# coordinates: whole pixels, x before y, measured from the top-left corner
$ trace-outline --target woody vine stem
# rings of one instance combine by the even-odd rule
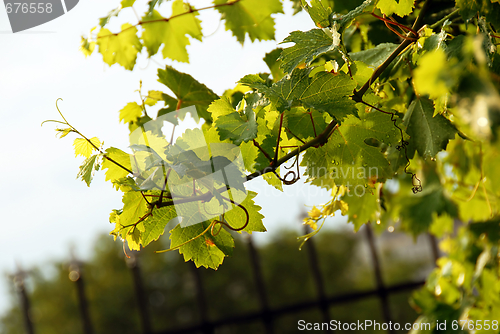
[[[395,127],[400,131],[401,137],[400,143],[397,147],[398,151],[404,149],[407,162],[404,172],[412,176],[413,192],[416,193],[422,190],[421,182],[415,174],[408,171],[410,162],[406,153],[408,142],[403,139],[403,131],[396,123],[396,115],[391,112],[384,111],[379,108],[364,101],[363,97],[370,87],[396,58],[400,54],[418,39],[422,20],[430,1],[426,0],[423,5],[417,18],[411,28],[407,27],[396,22],[391,18],[374,16],[383,21],[389,29],[404,40],[381,65],[377,67],[371,76],[359,90],[354,90],[351,99],[356,102],[361,103],[377,111],[390,115]],[[274,173],[284,184],[294,184],[298,179],[299,172],[289,171],[282,179],[276,172],[279,167],[295,157],[295,161],[289,169],[296,164],[298,170],[298,156],[311,147],[318,147],[324,145],[339,126],[336,120],[332,120],[318,136],[311,116],[315,135],[313,139],[300,145],[290,152],[278,159],[278,152],[280,140],[280,135],[276,145],[276,150],[273,157],[266,153],[254,139],[254,144],[270,161],[268,166],[246,176],[244,182],[249,181],[270,172]],[[235,231],[243,230],[248,225],[249,219],[249,213],[242,205],[222,196],[226,200],[238,206],[246,214],[246,222],[242,227],[236,228],[225,222],[223,213],[222,219],[213,221],[202,233],[180,245],[167,250],[176,249],[210,231],[213,236],[218,234],[223,226]],[[153,208],[160,208],[174,205],[173,194],[165,195],[162,189],[161,195],[142,194],[148,205],[149,211],[134,224],[122,228],[134,226],[153,214]],[[101,153],[102,157],[108,160],[132,175],[132,171],[111,158],[78,130],[70,125],[57,106],[58,99],[56,103],[56,107],[64,121],[50,120],[43,122],[54,122],[70,126],[70,132],[75,132]],[[222,193],[227,190],[226,186],[206,193],[198,194],[193,183],[193,196],[186,197],[176,196],[176,204],[200,201],[208,201],[214,196],[214,192]],[[190,8],[188,12],[170,17],[162,21],[167,21],[176,17],[202,10],[217,7],[213,6],[197,9]],[[279,135],[281,133],[283,122],[283,114],[281,114]],[[236,0],[222,5],[232,5],[241,0]],[[140,21],[137,25],[154,22],[155,21]],[[287,175],[293,175],[293,180],[286,180]],[[176,111],[178,111],[182,101],[178,101]],[[146,196],[157,199],[148,202]],[[220,225],[219,231],[214,231],[215,225]],[[398,32],[393,26],[400,28],[402,33]],[[168,171],[165,179],[166,183],[170,171]],[[346,63],[349,67],[349,59]],[[109,36],[101,36],[100,38]]]

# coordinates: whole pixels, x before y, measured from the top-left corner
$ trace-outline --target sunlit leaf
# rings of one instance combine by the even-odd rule
[[[125,123],[125,124],[136,121],[142,114],[142,107],[140,106],[135,102],[132,102],[127,104],[124,108],[120,110],[119,115],[120,113],[119,119]]]
[[[434,158],[439,151],[445,149],[450,139],[454,139],[457,131],[454,125],[447,119],[443,116],[439,114],[433,117],[434,113],[434,107],[432,101],[424,98],[420,98],[413,101],[408,109],[404,119],[407,130],[406,130],[411,139],[412,144],[424,159]]]
[[[395,14],[401,17],[408,15],[413,11],[414,5],[414,0],[379,0],[376,5],[381,11],[385,15],[389,16]]]
[[[274,39],[275,28],[274,27],[274,20],[270,15],[283,12],[282,3],[278,0],[249,0],[241,1],[225,6],[219,6],[230,2],[230,0],[215,0],[214,3],[218,5],[217,10],[222,14],[225,21],[226,30],[230,30],[240,43],[243,43],[247,34],[251,41],[258,40],[269,40]]]
[[[106,176],[105,181],[114,181],[122,178],[127,176],[132,169],[131,164],[131,156],[119,149],[111,147],[106,150],[103,161],[102,165],[102,169],[107,169],[105,174]],[[129,171],[125,170],[128,169]]]
[[[85,157],[85,158],[89,158],[93,151],[97,150],[101,145],[101,144],[100,140],[96,137],[92,137],[94,138],[89,138],[90,142],[89,143],[86,139],[80,138],[75,139],[73,144],[75,152],[75,158],[79,155],[81,155]]]
[[[201,266],[213,269],[217,269],[223,261],[225,257],[232,254],[232,248],[234,248],[234,241],[231,235],[225,229],[221,229],[218,234],[212,235],[210,230],[198,238],[208,227],[213,221],[208,221],[202,223],[182,228],[179,223],[171,232],[170,238],[171,242],[170,247],[173,248],[186,242],[188,242],[179,248],[179,253],[183,254],[185,261],[192,260],[197,267]],[[219,231],[217,226],[216,231]]]
[[[332,44],[333,42],[332,38],[326,34],[322,29],[314,29],[306,32],[298,31],[292,32],[289,36],[284,39],[282,43],[295,43],[293,47],[286,48],[282,51],[280,59],[282,60],[282,67],[285,73],[291,73],[294,68],[303,63],[306,65],[310,65],[315,58],[327,52],[334,50],[336,46]]]
[[[162,53],[164,58],[168,58],[182,62],[190,62],[186,48],[190,43],[187,35],[195,38],[201,40],[202,33],[199,19],[197,19],[198,12],[190,12],[189,7],[185,5],[182,0],[175,0],[172,5],[172,19],[164,18],[158,11],[154,10],[150,13],[147,13],[142,19],[143,23],[142,26],[144,30],[142,36],[142,38],[150,56],[156,54],[163,43],[163,48]]]
[[[99,51],[103,56],[103,61],[110,66],[117,63],[129,70],[133,69],[136,61],[137,55],[142,49],[142,45],[137,35],[137,28],[127,23],[121,26],[121,32],[117,35],[112,33],[107,29],[104,28],[99,31],[97,43],[99,47]]]
[[[77,178],[79,178],[83,181],[90,187],[90,184],[92,180],[94,172],[95,171],[99,170],[99,165],[95,163],[99,155],[92,155],[91,157],[87,158],[84,162],[80,167],[79,174],[78,172]]]

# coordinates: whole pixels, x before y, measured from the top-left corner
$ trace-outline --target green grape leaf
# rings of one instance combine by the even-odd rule
[[[149,90],[147,98],[150,99],[158,101],[163,100],[164,100],[165,95],[169,96],[168,95],[163,93],[163,92],[155,90]],[[173,99],[174,98],[170,97],[171,98]]]
[[[155,7],[156,7],[170,0],[150,0],[148,3],[148,9],[147,13],[152,13]]]
[[[255,119],[255,115],[251,108],[247,108],[246,112],[243,116],[233,108],[229,100],[225,97],[213,102],[208,109],[214,119],[214,125],[217,129],[221,140],[230,139],[234,144],[239,145],[243,142],[247,142],[255,138],[257,134],[257,124]]]
[[[455,85],[458,80],[458,76],[457,69],[453,67],[454,63],[454,59],[448,60],[445,52],[441,49],[437,49],[433,51],[425,53],[418,61],[418,66],[413,73],[414,75],[413,80],[416,90],[421,94],[428,94],[430,98],[435,100],[449,93],[451,88]]]
[[[276,82],[283,78],[284,74],[283,70],[281,69],[282,63],[283,62],[279,59],[283,49],[279,48],[277,48],[272,51],[268,53],[265,55],[264,60],[269,68],[274,82]]]
[[[172,5],[172,16],[178,16],[171,19],[164,18],[160,13],[155,10],[145,15],[142,19],[143,32],[142,37],[144,45],[147,49],[150,57],[158,52],[161,45],[164,45],[162,52],[164,58],[168,58],[182,62],[189,62],[189,58],[186,47],[190,43],[187,35],[200,40],[202,35],[201,27],[197,12],[191,12],[188,6],[187,8],[182,0],[175,0]],[[189,12],[187,15],[183,13]]]
[[[359,119],[351,115],[335,130],[326,144],[321,147],[309,149],[305,154],[301,165],[307,167],[305,172],[312,184],[328,188],[334,184],[341,185],[349,186],[372,184],[377,181],[392,177],[392,171],[388,161],[379,148],[369,144],[373,140],[390,146],[396,144],[400,139],[400,133],[391,120],[391,115],[375,112],[362,113]]]
[[[267,135],[264,139],[259,145],[264,152],[272,159],[274,158],[276,148],[277,140],[277,136],[273,135]],[[261,170],[269,166],[271,161],[266,156],[259,148],[258,151],[254,166],[255,170]]]
[[[348,222],[354,223],[354,230],[357,231],[365,224],[370,222],[374,223],[377,222],[377,213],[380,209],[377,201],[378,199],[376,195],[371,193],[367,191],[363,187],[363,190],[354,189],[347,193],[341,199],[348,204]]]
[[[334,74],[327,72],[320,72],[316,74],[311,79],[307,70],[302,70],[293,72],[290,80],[280,81],[276,85],[284,99],[288,101],[295,99],[299,101],[306,107],[313,108],[319,111],[323,111],[328,113],[337,120],[340,121],[348,115],[356,113],[355,104],[349,97],[356,86],[356,82],[351,79],[347,74],[342,73]]]
[[[250,172],[254,172],[255,170],[254,168],[255,160],[257,157],[258,153],[258,149],[251,140],[248,142],[244,142],[239,146],[241,151],[242,158],[245,166],[245,169]]]
[[[113,235],[115,242],[117,238],[119,236],[121,236],[121,232],[122,228],[119,221],[119,215],[121,214],[121,210],[118,210],[114,209],[110,214],[109,218],[109,222],[112,224],[115,224],[115,228],[110,232],[110,235]]]
[[[95,48],[96,42],[91,40],[90,38],[86,38],[82,36],[81,39],[80,47],[80,51],[85,55],[85,57],[89,56],[93,53]],[[94,29],[95,30],[96,27],[95,27],[91,29],[91,33]]]
[[[283,185],[281,180],[273,173],[267,173],[263,175],[262,176],[263,180],[267,182],[268,184],[272,186],[278,190],[283,192]],[[276,170],[276,174],[280,175],[280,168],[277,168]]]
[[[302,7],[307,11],[311,18],[318,27],[323,28],[330,26],[330,16],[332,13],[332,9],[331,9],[327,0],[310,0],[310,7],[305,0],[301,0]]]
[[[356,18],[361,15],[368,11],[372,11],[373,5],[374,0],[366,0],[361,2],[360,0],[349,0],[348,2],[344,0],[335,0],[333,6],[334,12],[338,13],[339,9],[342,11],[341,7],[346,10],[350,11],[344,15],[332,15],[332,27],[328,30],[333,34],[338,34],[339,42],[340,43],[341,36],[345,29],[349,27]],[[354,6],[358,6],[354,8]]]
[[[293,15],[295,15],[301,11],[302,11],[302,9],[301,0],[290,0],[292,1],[292,5],[293,11],[294,9]]]
[[[257,90],[262,93],[274,103],[277,108],[281,111],[285,110],[286,108],[290,106],[278,93],[270,86],[268,84],[260,75],[254,74],[249,74],[240,79],[238,83],[249,87]],[[275,85],[284,80],[287,78],[282,78],[279,82],[275,84]]]
[[[144,231],[141,235],[141,243],[144,247],[153,241],[156,241],[164,232],[166,226],[173,218],[178,217],[174,206],[173,205],[153,210],[153,215],[144,221]]]
[[[362,85],[370,79],[374,71],[373,69],[364,63],[359,61],[354,61],[350,66],[351,75],[353,80],[357,81],[357,87],[358,89],[362,87]],[[365,102],[370,103],[369,98],[378,99],[378,98],[372,95],[366,93],[365,98]],[[347,64],[343,64],[342,71],[345,69],[345,73],[349,71]]]
[[[116,16],[119,14],[122,8],[118,7],[109,12],[105,17],[101,17],[99,20],[99,24],[102,28],[103,27],[110,21],[111,17]]]
[[[492,1],[480,0],[456,0],[456,6],[459,10],[460,14],[465,21],[469,21],[474,17],[481,16],[485,16],[488,21],[496,26],[496,25],[500,23],[500,3]]]
[[[441,238],[446,234],[450,234],[453,233],[454,226],[454,222],[453,217],[452,217],[446,213],[444,213],[439,216],[434,211],[432,218],[433,218],[432,223],[429,228],[429,232],[436,236],[436,237]]]
[[[414,0],[379,0],[375,6],[380,9],[383,14],[389,16],[395,14],[401,17],[408,15],[413,11],[414,5]]]
[[[141,233],[139,229],[134,227],[129,227],[131,228],[125,228],[122,232],[122,234],[127,242],[127,246],[128,246],[130,250],[136,251],[140,251]]]
[[[241,204],[247,211],[249,215],[249,220],[248,224],[240,233],[243,231],[250,233],[255,232],[266,232],[266,229],[263,224],[261,220],[265,217],[260,213],[261,207],[256,205],[253,199],[257,196],[257,193],[249,191],[245,200]],[[231,210],[225,213],[225,219],[232,227],[236,229],[241,227],[246,221],[246,214],[240,207],[236,207]]]
[[[102,145],[101,144],[100,140],[96,137],[94,137],[90,139],[90,144],[86,139],[80,138],[75,139],[73,144],[75,152],[75,158],[79,155],[81,155],[85,157],[85,158],[89,158],[94,150],[96,150],[95,146],[96,147],[98,148]]]
[[[242,155],[245,167],[249,172],[255,172],[270,166],[270,161],[262,151],[252,142],[248,142],[240,145]],[[259,135],[256,141],[262,142],[258,145],[273,159],[277,141],[277,136],[272,134],[268,128],[264,125],[259,125]],[[273,172],[267,172],[261,176],[268,184],[281,191],[283,191],[282,182]],[[277,168],[275,172],[279,175],[281,169]],[[281,154],[277,156],[280,158]],[[265,132],[265,135],[262,133]]]
[[[172,5],[172,9],[173,15],[177,15],[172,22],[176,30],[182,29],[183,32],[193,38],[197,39],[198,41],[202,41],[203,35],[201,24],[201,20],[198,19],[199,13],[195,11],[191,11],[192,7],[189,3],[186,3],[181,0],[176,0]]]
[[[212,121],[211,115],[207,111],[208,106],[215,100],[219,98],[214,92],[188,74],[182,73],[167,65],[164,70],[158,68],[158,81],[168,87],[174,94],[180,103],[179,107],[183,108],[194,105],[200,117],[204,118],[207,122],[211,123]],[[196,115],[192,116],[197,119]]]
[[[115,181],[122,178],[126,177],[130,173],[125,169],[126,168],[131,171],[132,170],[131,163],[131,156],[121,150],[116,148],[111,147],[107,149],[103,159],[102,168],[108,170],[104,173],[106,174],[105,181]],[[119,166],[115,163],[117,163],[125,168]]]
[[[485,235],[492,243],[498,243],[500,239],[500,221],[498,217],[493,217],[493,218],[475,222],[468,225],[469,230],[478,238],[482,238],[481,235]]]
[[[349,54],[352,60],[361,61],[371,67],[376,68],[381,65],[398,46],[398,44],[388,43],[381,43],[375,47],[370,49],[352,53]]]
[[[81,180],[86,182],[87,186],[90,186],[91,181],[92,181],[94,170],[96,171],[99,170],[99,164],[96,164],[97,159],[98,155],[92,155],[91,157],[87,158],[84,162],[80,167],[77,177],[77,178],[81,178]]]
[[[469,200],[470,195],[471,197],[471,189],[463,187],[459,187],[453,192],[452,197],[457,203],[459,212],[459,216],[462,221],[479,221],[488,219],[491,215],[490,214],[490,208],[491,204],[487,202],[491,201],[485,198],[484,193],[479,191]]]
[[[300,102],[306,107],[313,108],[319,111],[327,112],[333,117],[339,121],[348,115],[356,113],[355,103],[349,98],[357,84],[346,73],[339,73],[335,74],[327,72],[320,72],[315,74],[311,79],[309,69],[298,69],[293,71],[292,75],[289,78],[285,77],[269,88],[261,78],[255,75],[248,75],[242,78],[239,82],[263,93],[275,106],[280,111],[292,108],[294,100]]]
[[[293,108],[289,111],[285,115],[287,122],[287,130],[286,132],[289,139],[294,138],[296,136],[304,141],[310,140],[318,136],[325,129],[327,125],[322,114],[321,114],[315,110],[307,111],[302,108]]]
[[[73,129],[69,128],[61,129],[57,128],[56,131],[57,132],[56,136],[59,136],[60,139],[63,138],[69,134],[69,133],[74,132],[76,132]]]
[[[137,224],[142,217],[146,214],[148,210],[147,203],[143,196],[141,192],[131,191],[124,194],[122,200],[124,204],[123,210],[120,216],[120,224],[124,227],[128,227],[132,225]],[[144,231],[144,227],[143,222],[138,224],[136,229]]]
[[[136,191],[140,191],[140,189],[133,178],[129,176],[121,178],[112,181],[113,185],[114,186],[116,190],[120,190],[123,192]]]
[[[411,232],[415,236],[428,230],[431,226],[436,213],[438,217],[446,213],[447,214],[452,217],[456,217],[458,212],[457,207],[445,194],[443,188],[438,185],[436,186],[427,186],[423,192],[417,195],[405,197],[401,202],[404,209],[400,211],[402,227],[406,230]]]
[[[434,158],[440,150],[445,149],[450,139],[454,139],[457,131],[454,125],[446,118],[439,114],[433,117],[434,113],[434,109],[433,102],[426,98],[418,98],[411,103],[404,117],[404,122],[406,126],[406,131],[411,138],[411,142],[420,155],[425,159]]]
[[[200,236],[210,225],[213,221],[205,221],[205,222],[194,225],[181,228],[180,224],[170,231],[171,248],[176,247],[184,243],[179,249],[179,253],[184,255],[184,261],[192,260],[197,268],[201,266],[208,268],[217,269],[226,256],[230,256],[234,247],[234,241],[230,233],[222,228],[219,233],[214,236],[211,233],[210,228],[207,232]],[[217,231],[219,227],[215,226],[213,231]]]
[[[322,29],[313,29],[307,32],[295,31],[285,38],[282,43],[295,43],[293,47],[285,48],[282,52],[280,58],[282,61],[281,67],[285,73],[291,73],[294,68],[303,63],[308,66],[319,56],[335,49],[338,45],[333,45],[333,41],[332,37],[327,35]]]
[[[263,40],[273,40],[275,35],[274,20],[270,15],[283,12],[282,3],[278,0],[250,0],[235,2],[226,6],[219,6],[230,2],[230,0],[215,0],[213,4],[219,5],[216,9],[220,12],[225,20],[226,30],[231,30],[233,34],[241,44],[244,44],[246,33],[252,42],[256,39],[260,41]]]
[[[137,55],[142,49],[142,45],[137,35],[137,28],[127,23],[121,26],[122,31],[117,35],[112,33],[107,29],[101,29],[98,34],[97,44],[99,45],[99,51],[103,56],[103,61],[110,66],[117,63],[124,67],[125,69],[129,70],[133,69],[136,61]]]
[[[142,114],[142,107],[140,106],[135,102],[132,102],[127,104],[124,108],[120,110],[119,114],[120,114],[119,118],[120,122],[122,121],[126,124],[131,122],[135,122]]]
[[[136,0],[122,0],[121,3],[121,7],[124,8],[133,6]]]

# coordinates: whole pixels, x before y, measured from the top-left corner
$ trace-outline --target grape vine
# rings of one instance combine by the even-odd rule
[[[61,137],[74,133],[81,137],[74,140],[75,154],[86,157],[77,176],[90,185],[94,171],[105,168],[106,180],[123,193],[123,208],[112,210],[110,221],[115,227],[111,234],[129,248],[137,251],[169,232],[171,244],[166,251],[177,250],[196,265],[216,269],[232,251],[234,244],[231,232],[265,232],[259,207],[254,201],[256,193],[245,190],[245,183],[259,177],[280,191],[304,177],[309,184],[332,191],[330,202],[313,206],[304,222],[314,230],[301,238],[303,242],[320,231],[327,218],[341,212],[356,229],[369,222],[379,231],[399,229],[415,236],[428,232],[443,240],[441,247],[447,254],[440,259],[426,286],[414,294],[411,303],[425,322],[465,319],[480,321],[494,318],[500,311],[500,302],[485,292],[500,290],[499,266],[497,253],[500,234],[498,215],[500,191],[496,162],[500,162],[500,148],[498,143],[500,67],[498,45],[500,21],[500,3],[495,0],[354,0],[291,0],[295,13],[305,10],[317,27],[307,31],[294,31],[282,42],[287,46],[273,50],[263,57],[270,73],[248,74],[220,96],[191,76],[168,66],[158,69],[158,80],[168,91],[150,91],[119,111],[119,119],[129,126],[131,154],[114,147],[103,149],[100,139],[85,137],[62,116],[63,128],[57,130]],[[168,2],[150,1],[143,16],[134,23],[124,23],[115,34],[106,28],[111,18],[136,5],[134,0],[125,0],[83,38],[81,48],[86,57],[98,50],[106,64],[133,70],[138,56],[152,57],[158,54],[173,61],[188,62],[190,38],[203,41],[200,12],[215,11],[238,42],[274,40],[274,16],[283,13],[283,0],[214,0],[212,6],[197,8],[182,0]],[[187,130],[176,139],[178,125],[188,113],[200,121],[200,128]],[[170,124],[172,132],[166,134],[163,125]]]

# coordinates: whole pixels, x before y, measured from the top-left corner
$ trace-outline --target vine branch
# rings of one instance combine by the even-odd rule
[[[418,16],[415,21],[412,28],[405,27],[408,32],[406,38],[401,43],[381,65],[376,69],[372,75],[359,90],[354,90],[353,94],[350,98],[356,102],[364,103],[363,96],[367,91],[371,85],[387,68],[397,56],[409,46],[417,40],[409,36],[412,34],[418,36],[419,29],[425,13],[431,0],[426,0],[423,5]],[[338,124],[336,120],[332,120],[327,126],[324,131],[313,139],[303,144],[279,159],[278,158],[278,148],[273,159],[267,154],[265,154],[268,159],[271,160],[268,166],[246,176],[244,183],[269,172],[275,172],[277,168],[292,158],[296,157],[302,152],[311,147],[316,147],[324,145],[333,132],[338,128]],[[144,22],[140,21],[136,26],[145,23],[149,23],[161,21],[168,21],[173,18],[199,11],[224,6],[232,5],[242,0],[235,0],[231,2],[197,9],[190,8],[187,12],[179,14],[163,19]],[[214,196],[213,192],[208,192],[203,194],[177,199],[176,204],[186,203],[196,201],[208,201]],[[163,202],[163,196],[160,195],[160,200],[150,204],[159,208],[174,205],[173,200],[168,202]],[[220,193],[227,191],[227,187],[222,187],[219,189],[212,190]],[[132,174],[132,172],[116,162],[109,158],[108,159],[125,170]],[[258,148],[265,153],[263,149],[254,141]],[[391,24],[400,25],[388,20]],[[91,141],[84,137],[87,141]],[[282,125],[281,120],[280,129]]]
[[[362,103],[362,98],[371,85],[387,68],[398,55],[402,52],[409,46],[417,40],[411,39],[405,39],[381,65],[377,68],[369,79],[359,90],[355,90],[351,98],[358,103]],[[423,5],[418,16],[415,21],[411,29],[411,32],[407,34],[407,38],[413,32],[417,30],[417,35],[420,30],[423,17],[429,5],[430,0],[426,0]]]
[[[205,11],[203,10],[213,9],[218,7],[229,6],[233,5],[241,1],[242,0],[235,0],[230,2],[221,4],[216,4],[216,5],[199,8],[198,9],[190,7],[188,11],[179,14],[173,15],[168,18],[157,19],[155,20],[145,21],[139,20],[139,22],[124,29],[117,33],[112,33],[107,35],[101,36],[97,36],[97,39],[110,37],[111,36],[116,36],[123,32],[135,27],[145,24],[153,23],[158,22],[168,22],[172,19],[196,12]]]

